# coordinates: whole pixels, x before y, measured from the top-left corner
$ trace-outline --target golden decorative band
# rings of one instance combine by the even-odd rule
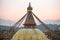
[[[27,10],[28,12],[32,12],[32,10]]]

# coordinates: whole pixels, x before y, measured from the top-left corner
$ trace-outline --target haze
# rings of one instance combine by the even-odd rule
[[[30,1],[31,3],[32,8],[33,6],[33,13],[36,14],[37,17],[42,20],[59,20],[60,18],[60,0],[0,0],[0,10],[1,8],[0,13],[0,19],[5,19],[9,20],[18,21],[19,19],[23,17],[23,15],[27,13],[27,8]]]

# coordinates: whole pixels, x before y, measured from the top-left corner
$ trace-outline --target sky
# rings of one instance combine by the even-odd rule
[[[4,19],[9,20],[17,21],[23,17],[25,13],[26,15],[27,11],[27,8],[29,4],[30,1],[31,3],[31,5],[33,9],[33,12],[39,19],[44,21],[45,20],[60,20],[60,0],[0,0],[0,19]]]

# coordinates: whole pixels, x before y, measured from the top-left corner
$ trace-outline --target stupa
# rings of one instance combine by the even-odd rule
[[[32,12],[33,14],[32,9],[30,2],[29,5],[27,9],[27,12],[28,14],[24,24],[23,23],[24,27],[25,28],[21,29],[14,34],[11,40],[49,40],[45,34],[40,30],[36,28],[36,24],[32,14]]]

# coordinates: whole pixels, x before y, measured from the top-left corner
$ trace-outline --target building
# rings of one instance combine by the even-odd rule
[[[40,30],[36,28],[36,24],[32,14],[32,12],[33,14],[32,9],[30,2],[29,5],[27,9],[27,17],[24,24],[23,23],[24,27],[24,28],[19,30],[19,31],[15,33],[15,36],[14,34],[11,40],[49,40],[45,34]]]

